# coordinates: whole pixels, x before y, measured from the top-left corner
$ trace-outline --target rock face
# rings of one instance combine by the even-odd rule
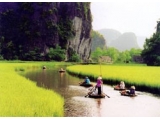
[[[131,50],[129,49],[133,48],[139,49],[139,47],[137,42],[137,38],[135,34],[131,32],[127,32],[129,33],[125,33],[123,34],[118,38],[111,42],[110,46],[113,47],[117,48],[119,51]]]
[[[88,31],[85,31],[85,27],[84,25],[88,23],[83,23],[83,20],[82,19],[78,17],[74,17],[73,22],[73,26],[75,33],[75,37],[71,38],[72,39],[68,41],[67,50],[72,49],[81,56],[79,57],[81,58],[86,62],[87,62],[91,51],[91,38],[88,36],[91,34],[86,32]],[[68,54],[68,58],[70,56],[68,52],[67,56]],[[84,35],[88,35],[87,34],[89,35],[85,37]],[[87,28],[88,30],[91,28]]]
[[[99,31],[104,37],[107,42],[107,47],[113,47],[119,50],[120,51],[131,50],[129,49],[134,48],[139,49],[140,48],[137,42],[137,37],[134,33],[130,32],[127,32],[122,34],[119,32],[115,30],[111,29],[101,29],[103,30],[99,30]]]
[[[105,45],[110,46],[111,42],[116,39],[120,36],[122,35],[119,31],[112,29],[102,29],[97,31],[102,34],[106,40],[106,41],[107,44]]]
[[[18,59],[24,59],[24,53],[29,53],[29,51],[35,51],[40,54],[40,57],[43,57],[42,60],[45,60],[45,56],[48,52],[50,48],[55,48],[58,44],[61,48],[66,50],[66,60],[68,60],[71,55],[71,50],[78,54],[83,61],[88,61],[90,56],[91,48],[91,39],[90,34],[92,27],[91,23],[92,21],[90,7],[90,3],[84,2],[85,3],[79,2],[67,2],[39,3],[17,3],[15,2],[9,3],[2,2],[4,3],[0,3],[0,11],[1,15],[0,24],[0,38],[4,40],[0,41],[5,47],[0,46],[1,47],[4,58],[8,59],[12,59],[14,55],[18,56]],[[6,47],[11,41],[12,45],[12,50]],[[10,53],[8,54],[4,54],[4,50]],[[14,51],[14,53],[11,52]]]

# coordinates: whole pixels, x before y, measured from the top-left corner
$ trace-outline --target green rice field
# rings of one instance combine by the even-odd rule
[[[62,64],[64,63],[44,62],[20,62],[22,63],[16,62],[0,62],[0,113],[0,117],[35,117],[33,116],[42,117],[51,117],[55,116],[59,117],[64,116],[64,107],[63,109],[64,102],[64,98],[63,98],[58,94],[53,91],[42,88],[36,86],[36,83],[25,78],[19,75],[18,72],[26,72],[31,69],[42,69],[42,66],[45,65],[48,67],[54,67],[58,64]]]
[[[130,87],[131,85],[135,85],[137,90],[146,91],[158,94],[160,94],[160,67],[152,67],[141,65],[74,65],[76,66],[71,66],[67,67],[67,71],[72,74],[82,77],[88,76],[91,80],[92,81],[96,82],[96,78],[100,75],[102,75],[103,81],[104,83],[112,85],[118,84],[120,81],[124,81],[127,87]]]

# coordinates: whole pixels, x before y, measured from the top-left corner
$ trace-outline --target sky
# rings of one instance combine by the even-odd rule
[[[91,10],[93,19],[92,26],[94,30],[105,29],[103,28],[110,29],[114,29],[119,31],[123,34],[125,32],[132,32],[136,34],[136,36],[143,36],[149,38],[156,32],[157,19],[158,21],[160,17],[160,0],[109,0],[101,1],[99,0],[99,2],[93,1],[95,2],[91,2]]]

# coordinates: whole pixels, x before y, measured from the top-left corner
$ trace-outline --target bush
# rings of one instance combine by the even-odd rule
[[[79,58],[78,54],[74,53],[75,54],[72,54],[68,61],[71,62],[80,62],[80,56]]]
[[[3,60],[3,56],[1,54],[0,56],[0,60]]]
[[[61,47],[57,45],[55,49],[51,48],[50,49],[48,55],[47,53],[47,57],[49,58],[49,60],[61,61],[64,61],[65,59],[65,50],[63,49],[61,49]]]

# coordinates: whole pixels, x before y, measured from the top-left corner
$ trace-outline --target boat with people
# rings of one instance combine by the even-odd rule
[[[100,94],[98,94],[98,91],[95,86],[93,87],[90,89],[89,88],[90,92],[88,92],[88,94],[84,97],[95,98],[105,98],[106,95],[109,99],[110,97],[103,92]]]
[[[60,73],[65,72],[65,71],[62,67],[59,71]]]
[[[59,70],[60,73],[65,72],[65,70]]]
[[[121,91],[120,94],[123,96],[133,97],[138,96],[136,94],[132,94],[125,92]]]
[[[121,81],[120,84],[119,84],[115,86],[114,85],[114,90],[120,90],[118,91],[126,90],[125,84],[124,81]]]
[[[42,69],[46,69],[46,66],[43,66]]]
[[[80,86],[88,87],[92,87],[94,85],[90,83],[90,84],[82,82],[83,83],[79,83]]]
[[[116,85],[115,87],[114,85],[114,90],[120,90],[118,91],[126,90],[126,88],[122,88],[118,85]]]
[[[89,94],[88,92],[88,97],[93,98],[105,98],[106,94],[105,93],[99,94],[101,95],[95,94]]]
[[[93,84],[91,84],[90,79],[86,76],[84,80],[84,81],[79,83],[81,87],[82,86],[89,87],[93,86]]]
[[[120,93],[122,96],[126,96],[133,97],[137,96],[135,93],[135,86],[131,86],[129,90],[126,90],[120,91]]]

